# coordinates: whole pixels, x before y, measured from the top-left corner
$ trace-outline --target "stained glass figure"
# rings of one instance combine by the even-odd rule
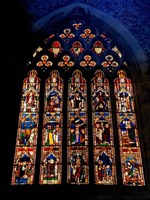
[[[118,73],[118,77],[119,78],[115,79],[114,83],[114,87],[116,99],[116,103],[117,111],[120,112],[134,112],[134,103],[133,92],[132,83],[131,81],[127,76],[124,70],[119,70]]]
[[[36,153],[36,149],[38,133],[39,108],[39,104],[40,84],[40,80],[37,76],[37,74],[36,70],[31,70],[28,74],[27,78],[24,79],[23,83],[22,96],[21,101],[19,118],[18,123],[18,127],[16,141],[16,145],[14,159],[12,178],[12,180],[11,184],[14,185],[33,184],[34,180]]]
[[[94,172],[95,184],[108,185],[116,184],[116,173],[115,156],[114,141],[113,130],[112,121],[110,93],[109,83],[108,79],[105,78],[104,74],[101,70],[97,70],[94,77],[91,82],[91,90],[92,102],[93,134],[94,156]]]
[[[38,125],[38,121],[39,115],[35,113],[26,113],[28,112],[22,113],[21,111],[19,118],[19,124],[20,126],[18,127],[17,136],[17,143],[16,143],[17,145],[26,146],[31,146],[36,145],[37,141]]]
[[[110,98],[109,83],[107,79],[104,76],[103,72],[101,70],[97,70],[95,73],[95,77],[92,80],[91,88],[92,102],[92,110],[95,112],[107,112],[111,110],[110,102]]]
[[[43,117],[42,142],[41,158],[40,171],[40,184],[61,184],[62,174],[62,132],[63,128],[62,125],[63,119],[62,115],[63,91],[63,80],[61,79],[57,70],[53,70],[50,74],[50,77],[46,80],[45,84],[44,113]]]
[[[68,144],[71,145],[80,145],[84,146],[87,145],[88,138],[87,133],[87,117],[85,112],[79,112],[81,113],[73,112],[68,112],[68,135],[69,133],[68,140],[69,138]]]
[[[118,122],[118,128],[119,134],[120,146],[133,147],[139,146],[139,142],[138,133],[136,122],[135,113],[119,113],[117,114]]]
[[[69,83],[69,89],[68,87],[69,93],[68,111],[85,111],[86,109],[87,98],[86,87],[86,83],[85,78],[84,80],[81,76],[81,72],[79,70],[75,70],[74,74],[73,72],[73,77]]]
[[[89,180],[88,179],[89,168],[88,167],[88,161],[87,148],[83,147],[84,148],[76,147],[69,147],[68,152],[68,183],[71,184],[87,184]]]
[[[68,86],[68,121],[67,144],[68,142],[67,151],[67,180],[68,184],[88,184],[89,180],[89,176],[88,155],[88,138],[87,111],[87,89],[86,80],[82,77],[82,73],[79,70],[75,70],[71,79],[69,79]]]
[[[141,186],[145,185],[144,178],[143,166],[142,165],[141,151],[139,147],[131,147],[133,148],[127,147],[121,147],[120,150],[121,155],[122,169],[122,173],[123,183],[124,185],[133,186]]]
[[[94,113],[93,111],[93,133],[94,145],[102,146],[106,146],[113,145],[113,137],[112,120],[111,113],[102,113],[98,112]]]
[[[14,162],[12,178],[12,185],[20,185],[33,184],[34,180],[35,166],[36,148],[37,147],[21,147],[17,146],[16,149]]]
[[[57,145],[52,146],[48,145],[50,146],[43,146],[41,155],[42,153],[41,159],[42,163],[40,169],[40,184],[61,184],[62,170],[62,150],[59,145],[58,147]]]
[[[116,184],[116,180],[115,176],[116,176],[115,157],[114,152],[114,147],[97,147],[99,146],[95,147],[94,155],[95,165],[94,172],[95,178],[95,183],[98,184],[108,185],[112,185]]]
[[[124,185],[135,186],[142,186],[145,184],[144,181],[144,176],[142,162],[140,145],[139,140],[138,130],[135,111],[134,106],[134,97],[132,81],[128,78],[126,73],[123,69],[118,71],[118,76],[114,81],[114,89],[116,98],[117,116],[118,130],[120,149],[121,164],[122,174],[123,183]]]

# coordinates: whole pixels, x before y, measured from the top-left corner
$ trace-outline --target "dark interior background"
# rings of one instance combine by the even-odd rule
[[[1,116],[1,127],[0,152],[1,150],[0,190],[6,194],[4,195],[13,195],[20,198],[31,198],[30,194],[34,195],[38,194],[41,199],[57,198],[92,199],[96,200],[99,199],[129,199],[127,200],[133,199],[146,200],[150,199],[150,175],[149,171],[150,167],[150,99],[150,34],[150,2],[146,0],[111,0],[113,1],[106,0],[102,1],[98,0],[83,0],[77,1],[61,0],[57,1],[49,0],[25,0],[8,1],[2,2],[1,13],[1,30],[2,34],[1,41],[2,52],[1,63]],[[145,54],[146,58],[144,65],[148,66],[147,70],[143,73],[141,82],[136,82],[139,89],[137,97],[139,106],[139,119],[143,118],[140,122],[140,129],[143,148],[143,155],[145,171],[146,187],[103,186],[98,187],[92,185],[86,186],[79,186],[75,187],[71,185],[51,186],[38,186],[38,178],[34,186],[11,186],[11,177],[16,135],[17,126],[20,103],[20,98],[22,86],[22,80],[24,77],[24,73],[29,70],[27,63],[36,46],[43,36],[41,32],[37,32],[33,30],[34,25],[41,19],[48,14],[64,6],[71,6],[71,3],[79,3],[77,2],[96,8],[112,17],[126,27],[136,39]],[[140,72],[137,76],[141,76]]]

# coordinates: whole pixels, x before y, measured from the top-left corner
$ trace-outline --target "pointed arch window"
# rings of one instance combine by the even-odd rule
[[[55,185],[65,183],[61,180],[66,180],[66,184],[82,184],[86,185],[90,183],[90,178],[93,173],[94,184],[99,186],[102,185],[112,185],[121,184],[117,177],[122,176],[122,184],[126,185],[139,186],[145,185],[139,137],[139,130],[137,124],[132,80],[128,78],[126,71],[127,63],[118,47],[112,41],[111,35],[106,35],[104,31],[97,29],[95,25],[90,24],[83,20],[82,23],[79,21],[72,21],[68,24],[62,25],[55,33],[48,36],[35,51],[29,66],[35,70],[29,71],[28,77],[24,79],[18,125],[16,144],[12,177],[12,185],[22,184],[33,184],[34,179],[37,145],[38,135],[42,136],[41,143],[38,148],[40,152],[39,166],[40,170],[39,175],[39,184],[46,184]],[[40,85],[41,79],[38,78],[37,73],[42,77],[42,84],[44,81],[44,105],[39,105]],[[39,122],[39,106],[43,114],[41,117]],[[62,169],[66,164],[66,172],[62,173]],[[116,158],[119,150],[120,159]],[[66,160],[61,156],[66,154]],[[114,75],[118,73],[118,78]],[[120,170],[123,174],[118,174]],[[119,145],[115,140],[119,141]],[[119,165],[117,163],[121,160]]]

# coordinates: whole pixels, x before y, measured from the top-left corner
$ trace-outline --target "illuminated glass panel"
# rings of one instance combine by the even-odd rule
[[[40,169],[40,184],[61,184],[62,176],[62,132],[63,128],[62,126],[63,118],[62,114],[63,90],[63,81],[59,76],[59,74],[57,70],[52,70],[50,76],[46,81],[45,84],[45,88],[44,109],[44,113],[43,117],[44,117],[43,121],[42,138],[41,160]]]
[[[68,129],[67,134],[67,180],[68,184],[87,184],[89,183],[89,179],[88,150],[88,134],[87,113],[87,87],[86,80],[82,77],[82,73],[78,70],[75,70],[71,79],[69,79],[68,86],[68,118],[67,125]]]
[[[105,78],[104,74],[101,70],[97,70],[95,73],[95,77],[92,79],[91,84],[92,109],[93,125],[92,123],[93,129],[93,134],[94,156],[94,174],[95,184],[108,185],[116,184],[116,168],[115,159],[114,138],[113,133],[112,118],[111,109],[110,92],[109,83],[108,79]]]
[[[121,112],[125,113],[134,112],[134,105],[133,90],[132,83],[130,79],[129,78],[128,79],[124,70],[119,70],[118,73],[118,78],[114,80],[114,85],[116,100],[116,104],[117,112]]]
[[[127,76],[127,75],[124,70],[119,70],[118,72],[118,76],[119,77],[114,80],[114,89],[116,98],[117,118],[118,130],[120,149],[121,162],[122,172],[123,183],[124,185],[135,186],[141,186],[145,184],[144,181],[144,176],[142,164],[141,152],[139,140],[138,130],[136,117],[134,105],[134,96],[132,82]]]
[[[33,70],[28,73],[28,77],[24,79],[23,84],[22,94],[19,117],[17,135],[16,140],[16,144],[14,160],[12,178],[12,185],[16,185],[33,184],[34,180],[35,166],[36,154],[36,150],[38,131],[39,109],[39,100],[40,84],[40,80],[37,76],[37,71]]]
[[[118,128],[119,138],[120,146],[129,147],[138,147],[139,145],[138,131],[137,129],[136,118],[135,113],[117,113],[118,124]]]

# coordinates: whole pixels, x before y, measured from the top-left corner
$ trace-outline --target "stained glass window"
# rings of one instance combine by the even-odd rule
[[[116,184],[116,174],[115,155],[114,140],[112,122],[111,104],[110,93],[109,83],[108,79],[105,78],[104,74],[101,70],[97,70],[95,73],[95,77],[92,79],[91,84],[92,109],[93,123],[93,132],[94,154],[94,174],[95,184],[99,184],[108,185]]]
[[[62,132],[63,128],[62,126],[63,118],[62,114],[63,92],[63,80],[61,79],[57,70],[52,70],[50,76],[46,81],[45,84],[45,88],[44,109],[44,118],[43,122],[42,139],[41,159],[40,170],[40,184],[59,184],[61,183],[62,175]]]
[[[33,67],[38,70],[31,70],[23,82],[23,86],[18,125],[16,144],[13,168],[12,180],[12,184],[33,184],[34,179],[37,143],[37,139],[39,144],[40,160],[39,184],[63,184],[62,179],[69,184],[90,184],[89,174],[93,174],[94,184],[99,186],[102,185],[115,185],[119,183],[121,175],[119,171],[121,165],[123,185],[141,186],[145,185],[139,136],[139,131],[137,123],[133,86],[132,81],[127,75],[125,71],[128,64],[120,49],[115,43],[111,35],[107,34],[102,30],[89,22],[77,20],[78,21],[72,21],[58,28],[58,30],[44,39],[34,52],[28,67]],[[44,98],[44,104],[39,104],[40,84],[42,89],[41,99]],[[65,173],[62,173],[62,163],[66,169]],[[38,71],[42,81],[36,76]],[[118,73],[118,78],[114,75]],[[39,107],[40,105],[40,117],[39,114]],[[61,154],[65,155],[63,159]],[[93,126],[89,127],[88,123]],[[120,153],[120,157],[116,158]],[[65,120],[62,119],[65,115]],[[65,156],[67,157],[65,162]]]
[[[144,185],[144,180],[142,162],[140,145],[139,140],[138,129],[135,110],[135,103],[132,82],[127,76],[126,72],[123,70],[119,70],[118,72],[118,76],[114,81],[114,88],[116,99],[117,116],[118,130],[120,149],[121,162],[122,174],[123,184],[125,185],[136,186],[140,186]]]
[[[19,117],[17,134],[14,161],[13,168],[12,181],[12,185],[16,185],[33,184],[34,180],[35,167],[36,155],[36,151],[38,132],[39,109],[39,100],[40,84],[40,80],[37,76],[37,72],[35,70],[31,70],[28,74],[27,78],[24,79],[23,84],[22,95],[20,109]]]
[[[69,80],[68,87],[68,123],[67,121],[68,127],[68,139],[67,148],[68,146],[67,153],[67,182],[70,184],[88,184],[89,180],[89,175],[88,154],[88,134],[87,113],[87,86],[86,81],[82,76],[82,72],[78,70],[74,70],[73,77]]]

